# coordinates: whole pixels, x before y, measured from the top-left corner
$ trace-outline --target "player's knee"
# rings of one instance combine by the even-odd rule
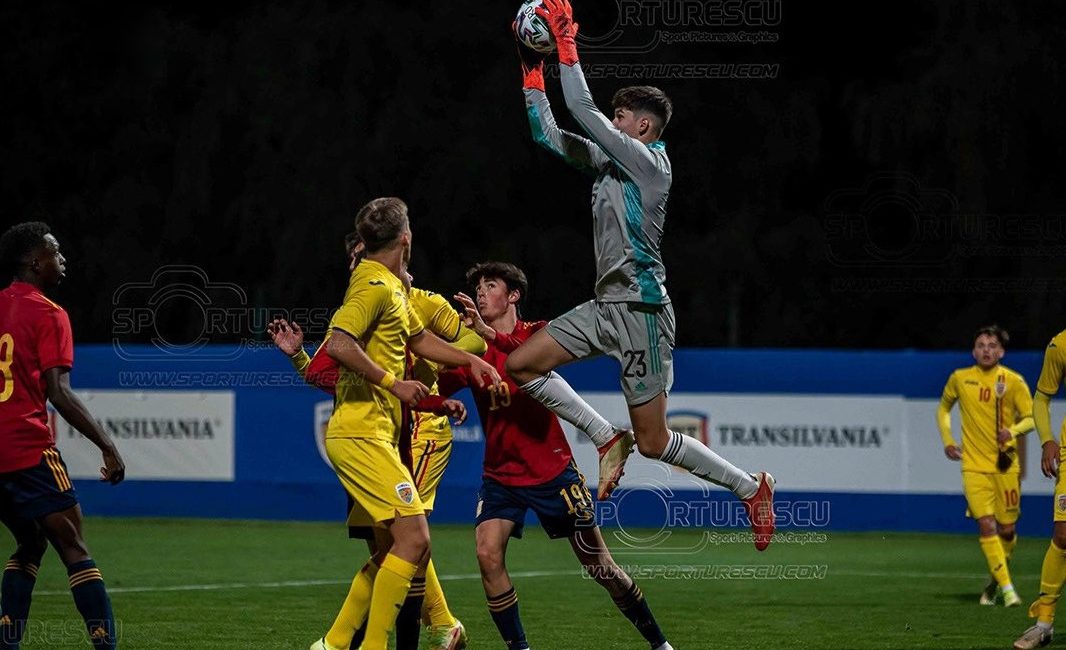
[[[504,560],[503,549],[496,545],[492,544],[486,544],[479,542],[476,548],[476,554],[480,569],[483,575],[491,576],[503,570]]]
[[[1010,541],[1014,539],[1016,534],[1015,524],[998,524],[998,533],[1001,538],[1006,541]]]
[[[1066,549],[1066,527],[1061,527],[1056,524],[1053,534],[1052,541],[1059,549]]]
[[[19,540],[15,553],[11,557],[16,560],[25,563],[33,564],[39,566],[47,549],[47,540],[42,532],[38,535],[32,536]]]
[[[508,375],[510,375],[515,382],[519,384],[525,384],[533,378],[527,364],[521,354],[510,354],[505,363],[505,369]]]
[[[995,520],[991,517],[982,517],[978,519],[978,524],[979,532],[982,537],[989,537],[997,534],[997,529]]]

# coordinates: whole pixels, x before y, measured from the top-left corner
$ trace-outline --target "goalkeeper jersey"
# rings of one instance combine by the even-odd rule
[[[666,275],[660,249],[664,226],[666,203],[672,180],[671,165],[662,141],[645,144],[621,132],[596,108],[579,65],[560,65],[561,80],[567,107],[589,138],[558,129],[545,93],[535,89],[525,89],[527,112],[535,141],[573,165],[595,175],[592,198],[597,275],[595,295],[599,302],[637,302],[665,305],[669,300],[665,286]]]

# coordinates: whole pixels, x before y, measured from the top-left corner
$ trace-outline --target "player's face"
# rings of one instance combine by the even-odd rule
[[[65,259],[59,250],[59,242],[51,233],[44,235],[44,243],[38,250],[34,257],[34,265],[42,286],[57,286],[65,276]]]
[[[400,235],[403,249],[402,254],[402,263],[405,268],[409,265],[411,257],[412,239],[412,234],[410,228]]]
[[[1005,351],[997,337],[985,334],[983,334],[976,338],[973,351],[973,355],[978,365],[982,368],[986,369],[994,367],[1003,358]]]
[[[506,283],[498,279],[482,278],[477,284],[476,298],[479,312],[484,320],[489,321],[499,318],[507,313],[512,304],[517,301],[517,292],[509,292]]]
[[[632,110],[624,108],[616,108],[612,122],[616,129],[636,139],[638,139],[648,132],[650,128],[650,124],[646,116],[638,117]]]

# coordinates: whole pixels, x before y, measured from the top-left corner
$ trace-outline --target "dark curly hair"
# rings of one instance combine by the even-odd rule
[[[25,257],[44,243],[44,236],[52,231],[46,223],[35,221],[16,224],[8,229],[0,238],[0,276],[5,281],[10,282],[18,273]]]

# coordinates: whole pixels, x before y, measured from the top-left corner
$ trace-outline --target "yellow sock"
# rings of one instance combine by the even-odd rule
[[[449,609],[432,560],[429,561],[426,571],[426,590],[423,608],[424,616],[431,626],[454,626],[456,621]]]
[[[1031,605],[1028,616],[1037,618],[1038,622],[1050,624],[1054,622],[1056,608],[1064,581],[1066,581],[1066,550],[1060,548],[1052,542],[1046,552],[1041,571],[1040,597]]]
[[[405,601],[411,586],[411,582],[417,571],[417,566],[389,553],[383,561],[374,583],[365,638],[362,645],[362,650],[387,650],[389,632],[393,629],[399,610]]]
[[[1018,535],[1015,533],[1013,537],[1009,540],[1007,540],[1001,537],[1000,539],[1002,544],[1005,558],[1007,562],[1010,562],[1015,548],[1018,542]]]
[[[995,578],[1000,587],[1005,587],[1011,585],[1011,579],[1007,568],[1004,550],[998,535],[994,535],[986,537],[981,537],[980,542],[981,548],[986,558],[990,572]]]
[[[355,632],[367,617],[373,588],[378,568],[371,558],[354,578],[348,594],[332,626],[325,637],[326,644],[334,648],[349,648]]]

